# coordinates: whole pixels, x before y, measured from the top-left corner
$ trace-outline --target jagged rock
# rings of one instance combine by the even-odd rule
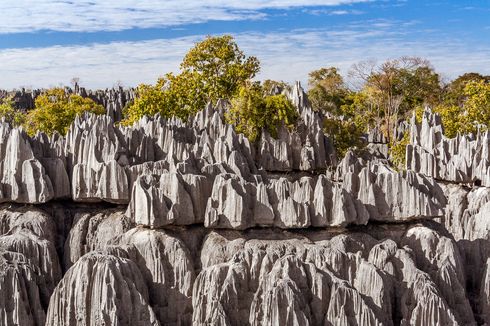
[[[129,253],[128,257],[137,264],[148,287],[149,299],[154,312],[161,325],[190,325],[192,316],[192,305],[191,301],[192,287],[195,278],[193,262],[189,250],[181,240],[162,231],[155,230],[133,229],[113,241],[113,244],[124,247]]]
[[[458,325],[456,318],[444,299],[443,299],[439,290],[428,274],[418,269],[409,251],[398,248],[396,243],[391,240],[387,240],[373,247],[370,253],[369,259],[375,266],[391,275],[399,278],[397,285],[396,292],[400,299],[400,306],[395,308],[397,314],[395,317],[401,325]]]
[[[26,135],[24,131],[16,128],[12,129],[5,123],[1,123],[0,127],[3,138],[0,142],[0,151],[2,159],[0,166],[1,186],[0,197],[0,201],[8,201],[20,203],[42,203],[51,200],[54,194],[52,184],[40,162],[35,158]]]
[[[205,219],[205,227],[215,227],[239,229],[244,229],[253,225],[253,213],[252,192],[253,186],[237,177],[227,174],[221,174],[216,177],[211,195],[206,206]]]
[[[51,298],[46,317],[46,325],[72,325],[76,324],[85,325],[160,325],[153,311],[149,305],[148,292],[141,273],[136,264],[128,259],[93,251],[85,255],[70,268],[56,288]]]
[[[171,224],[182,225],[186,225],[201,222],[203,217],[196,218],[195,213],[202,214],[203,205],[202,200],[198,198],[197,192],[201,189],[205,189],[204,182],[204,178],[197,176],[193,178],[183,178],[180,173],[170,172],[165,172],[160,175],[143,175],[138,178],[134,184],[132,194],[132,199],[128,208],[129,215],[133,217],[136,224],[146,225],[152,227],[158,227]],[[196,209],[194,209],[193,198],[196,203]]]
[[[23,254],[3,250],[0,246],[0,291],[2,294],[0,297],[0,321],[5,325],[17,325],[21,326],[40,325],[44,325],[46,316],[42,306],[41,307],[40,291],[37,282],[39,278],[34,267],[31,266],[27,258]]]
[[[431,218],[443,216],[446,202],[443,191],[439,185],[433,180],[412,171],[406,171],[396,172],[386,166],[376,165],[364,167],[360,174],[359,195],[359,199],[366,207],[369,212],[371,219],[380,220],[406,220],[414,218],[429,217]]]
[[[406,245],[412,249],[416,259],[416,264],[419,269],[428,273],[440,291],[441,295],[453,312],[458,324],[465,325],[474,325],[475,321],[473,315],[465,290],[465,277],[463,268],[464,266],[463,260],[460,255],[459,250],[454,241],[440,235],[433,230],[421,227],[410,228],[402,242],[402,245]]]
[[[212,233],[207,237],[201,252],[202,269],[195,282],[193,293],[193,324],[199,325],[212,323],[229,324],[278,324],[352,324],[389,325],[398,322],[413,324],[474,324],[466,295],[461,287],[462,265],[455,243],[429,229],[420,227],[409,230],[406,237],[402,237],[416,251],[415,258],[409,248],[390,240],[379,241],[362,234],[343,235],[314,243],[304,238],[294,239],[293,235],[266,233],[256,233],[257,239],[249,239],[238,233]],[[423,257],[436,260],[427,264]],[[419,238],[421,234],[432,236]],[[428,239],[437,239],[437,243]]]
[[[67,237],[64,247],[64,264],[66,269],[70,268],[75,262],[88,252],[104,249],[112,239],[129,230],[131,225],[129,218],[125,216],[123,212],[119,210],[107,210],[97,214],[89,213],[77,213],[74,218],[73,225]]]
[[[276,139],[264,130],[257,143],[252,143],[223,120],[229,103],[220,101],[184,121],[174,118],[144,117],[129,127],[113,123],[121,118],[121,109],[135,94],[118,88],[95,93],[76,86],[74,92],[94,99],[105,106],[108,114],[100,116],[89,114],[77,117],[66,136],[39,133],[32,137],[2,121],[0,125],[0,202],[6,202],[0,206],[0,323],[26,325],[112,325],[472,325],[490,323],[490,223],[490,203],[489,132],[446,139],[439,117],[426,110],[420,126],[415,121],[397,126],[393,137],[400,140],[406,130],[410,130],[406,171],[397,171],[389,166],[386,140],[377,128],[366,135],[368,150],[357,155],[350,150],[339,164],[329,138],[323,132],[323,116],[313,111],[299,83],[289,90],[281,90],[297,107],[299,120],[293,131],[280,125]],[[22,93],[26,103],[37,94]],[[63,277],[59,261],[68,269]]]
[[[475,135],[459,135],[452,139],[446,138],[443,134],[443,129],[440,117],[427,109],[423,114],[421,126],[417,125],[415,116],[412,117],[410,132],[410,143],[407,147],[407,156],[406,167],[437,179],[461,183],[475,183],[486,186],[490,186],[490,162],[489,157],[490,135],[488,131],[484,132],[479,132]]]

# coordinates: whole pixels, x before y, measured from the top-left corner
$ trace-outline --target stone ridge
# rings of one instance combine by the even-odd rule
[[[310,110],[304,93],[298,84],[287,94],[298,108],[301,119],[295,130],[280,129],[277,140],[266,134],[254,145],[223,122],[224,101],[208,107],[186,123],[176,119],[144,118],[128,128],[114,124],[122,103],[129,97],[117,90],[110,94],[99,93],[101,101],[120,103],[104,116],[85,115],[76,119],[66,136],[38,134],[31,138],[24,131],[0,122],[0,325],[97,325],[184,325],[490,325],[490,188],[488,184],[488,133],[445,139],[439,117],[426,110],[420,126],[413,118],[410,124],[401,124],[396,133],[411,132],[411,142],[407,148],[407,170],[398,171],[389,166],[387,141],[376,128],[367,135],[367,152],[360,157],[349,151],[340,162],[321,127],[322,117]]]
[[[282,228],[299,228],[366,224],[370,219],[388,221],[442,216],[445,200],[440,187],[431,179],[411,171],[397,172],[381,161],[366,162],[349,153],[333,173],[324,173],[336,166],[336,156],[329,140],[322,131],[322,117],[310,109],[301,86],[297,83],[288,95],[297,106],[301,120],[293,131],[282,126],[275,140],[266,131],[257,144],[253,144],[223,121],[224,102],[218,103],[216,107],[209,106],[185,123],[177,119],[149,118],[145,117],[130,127],[116,125],[110,116],[85,115],[76,118],[65,137],[55,135],[48,137],[41,133],[30,139],[23,130],[0,124],[0,152],[5,159],[0,167],[1,186],[0,200],[4,202],[39,204],[55,199],[71,199],[77,202],[105,202],[128,205],[127,215],[137,224],[152,227],[199,224],[212,228],[244,229],[257,226],[274,226]],[[296,178],[297,172],[303,172],[303,176]]]
[[[437,179],[458,183],[464,183],[482,185],[488,187],[490,186],[490,134],[488,131],[467,135],[462,135],[458,134],[455,138],[449,139],[443,135],[443,129],[440,117],[429,110],[426,110],[423,115],[421,125],[416,124],[415,116],[412,117],[410,129],[410,143],[407,147],[406,158],[406,168],[419,172]]]

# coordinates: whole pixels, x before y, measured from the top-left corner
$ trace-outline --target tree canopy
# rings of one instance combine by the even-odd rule
[[[153,115],[157,113],[167,117],[176,116],[184,120],[204,108],[207,102],[215,102],[219,99],[230,99],[237,94],[239,88],[249,80],[253,78],[260,68],[259,60],[254,56],[246,57],[242,50],[237,45],[232,36],[224,35],[225,36],[208,37],[194,46],[185,56],[180,66],[181,72],[176,75],[170,73],[159,79],[155,85],[140,85],[137,90],[137,96],[133,104],[125,110],[126,119],[123,123],[130,124],[145,115]]]
[[[62,88],[53,88],[46,91],[37,97],[35,101],[35,108],[27,113],[26,120],[24,124],[28,133],[32,135],[39,131],[44,132],[50,135],[56,131],[63,135],[67,132],[71,124],[77,115],[87,112],[91,112],[97,114],[104,114],[105,110],[103,106],[95,103],[92,99],[83,97],[76,94],[68,93]]]
[[[204,95],[206,100],[214,102],[219,99],[228,99],[235,95],[239,87],[252,78],[260,71],[260,64],[257,58],[253,56],[246,57],[242,50],[237,45],[232,36],[228,35],[222,36],[214,37],[208,36],[203,41],[199,42],[191,49],[186,54],[181,64],[181,70],[184,72],[194,72],[196,77],[201,80]]]
[[[205,95],[201,79],[196,76],[197,72],[185,71],[180,74],[176,75],[169,73],[158,79],[156,85],[143,84],[139,85],[136,91],[136,97],[133,103],[124,110],[125,118],[122,124],[131,125],[145,115],[153,116],[158,113],[164,117],[169,118],[175,116],[184,120],[201,110],[206,105]]]
[[[340,114],[340,107],[344,104],[348,90],[344,82],[343,78],[335,67],[317,69],[309,73],[309,79],[308,84],[309,86],[308,97],[312,106],[313,110],[327,113]]]
[[[263,129],[267,130],[273,137],[277,137],[278,128],[282,124],[290,128],[294,125],[298,117],[298,114],[292,103],[282,94],[276,95],[268,95],[263,86],[257,83],[248,83],[240,87],[238,94],[232,99],[230,109],[226,112],[225,117],[228,123],[233,124],[238,133],[243,133],[251,142],[255,142],[259,137]]]
[[[440,78],[428,61],[424,59],[416,57],[403,57],[386,61],[379,65],[374,62],[362,62],[353,66],[350,75],[354,78],[363,81],[363,85],[360,91],[365,93],[370,106],[374,109],[376,125],[381,125],[386,137],[391,140],[394,129],[400,118],[406,118],[413,108],[426,104],[429,105],[434,105],[438,103],[440,99],[442,90]]]
[[[490,124],[490,82],[481,77],[481,79],[471,80],[464,82],[464,87],[461,92],[455,93],[457,100],[462,102],[459,105],[454,102],[454,97],[450,97],[448,101],[436,106],[435,112],[440,113],[446,136],[453,137],[459,133],[463,134],[468,133],[473,133],[479,130],[486,130]]]
[[[7,98],[0,99],[0,118],[2,118],[7,122],[14,126],[18,126],[22,125],[25,121],[25,114],[15,108],[14,103],[12,97],[5,97]]]

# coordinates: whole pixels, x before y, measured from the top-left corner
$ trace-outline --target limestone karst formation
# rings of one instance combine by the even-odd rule
[[[357,157],[352,151],[339,161],[329,138],[323,135],[321,117],[310,109],[304,93],[298,83],[288,94],[302,116],[294,131],[281,128],[276,139],[266,133],[254,144],[223,121],[224,102],[209,106],[188,121],[146,116],[129,128],[115,124],[131,92],[120,89],[100,93],[76,89],[104,104],[107,116],[79,115],[65,136],[38,133],[34,138],[4,122],[0,123],[0,325],[490,325],[490,138],[487,132],[445,139],[439,117],[426,110],[419,125],[414,118],[408,128],[410,134],[405,171],[392,168],[386,158],[386,141],[375,130],[367,137],[369,153]]]

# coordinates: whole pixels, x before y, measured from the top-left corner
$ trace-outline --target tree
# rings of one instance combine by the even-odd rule
[[[445,103],[435,108],[435,112],[440,114],[444,128],[444,132],[447,137],[455,137],[458,133],[463,134],[474,133],[480,130],[487,130],[490,123],[490,81],[488,82],[485,79],[466,81],[462,94],[463,102],[460,106],[449,103]]]
[[[214,102],[218,99],[230,99],[245,82],[251,79],[259,72],[260,64],[257,58],[252,56],[246,57],[234,40],[232,36],[228,35],[213,37],[209,36],[204,40],[196,44],[185,56],[181,65],[181,69],[185,72],[195,72],[202,83],[206,100]]]
[[[264,81],[263,80],[262,87],[266,95],[277,95],[281,94],[284,90],[290,90],[291,86],[285,82],[283,81],[277,81],[269,79],[268,79]]]
[[[347,88],[342,77],[338,72],[337,68],[333,67],[323,68],[309,73],[309,86],[308,97],[313,109],[316,111],[333,113],[338,115],[340,107],[345,103],[345,97],[347,96],[348,92]]]
[[[25,114],[14,107],[13,97],[7,97],[0,100],[0,117],[10,124],[15,127],[19,126],[23,124],[25,120]]]
[[[463,105],[466,96],[464,92],[465,87],[468,82],[475,81],[481,81],[490,82],[490,76],[484,76],[478,73],[465,73],[452,81],[445,87],[444,92],[444,103],[447,105],[459,106]]]
[[[87,112],[91,112],[97,114],[104,114],[105,110],[103,106],[96,104],[91,98],[84,98],[75,94],[69,94],[62,88],[54,88],[46,91],[37,97],[35,101],[35,108],[27,113],[25,125],[28,133],[32,135],[39,131],[45,132],[50,135],[55,131],[63,135],[67,132],[71,124],[77,115]]]
[[[415,107],[425,104],[434,105],[439,102],[441,93],[440,78],[428,61],[417,57],[404,57],[387,61],[380,65],[373,62],[362,62],[352,67],[351,76],[360,80],[364,83],[361,91],[365,92],[376,112],[377,118],[377,124],[383,126],[386,137],[391,140],[394,128],[398,122],[398,118],[406,118]]]
[[[363,130],[357,126],[355,122],[351,119],[347,119],[342,117],[326,117],[324,120],[324,132],[330,137],[339,157],[343,157],[349,149],[354,148],[360,149],[364,145],[361,137],[363,133]]]
[[[249,83],[240,87],[238,94],[231,100],[231,107],[225,114],[226,121],[235,126],[235,130],[239,133],[243,133],[251,142],[255,142],[259,137],[263,129],[267,130],[273,137],[277,137],[278,128],[282,124],[290,128],[294,125],[298,117],[298,114],[292,103],[283,95],[266,95],[262,86],[258,83]]]
[[[159,113],[165,117],[176,116],[185,120],[190,116],[203,109],[208,102],[214,102],[220,99],[231,99],[243,85],[259,71],[259,61],[254,57],[246,57],[230,35],[215,37],[209,37],[198,43],[186,54],[181,65],[181,73],[176,75],[170,73],[159,79],[155,85],[149,85],[143,84],[138,87],[136,99],[125,110],[125,118],[122,123],[128,125],[138,120],[144,115],[152,115]]]
[[[125,118],[122,122],[125,125],[131,125],[145,115],[152,116],[158,113],[164,117],[169,118],[175,116],[184,120],[196,113],[204,107],[206,103],[201,79],[197,77],[195,72],[186,71],[176,76],[170,72],[163,77],[158,79],[156,85],[151,85],[143,84],[139,85],[136,91],[136,97],[131,105],[124,110]]]

